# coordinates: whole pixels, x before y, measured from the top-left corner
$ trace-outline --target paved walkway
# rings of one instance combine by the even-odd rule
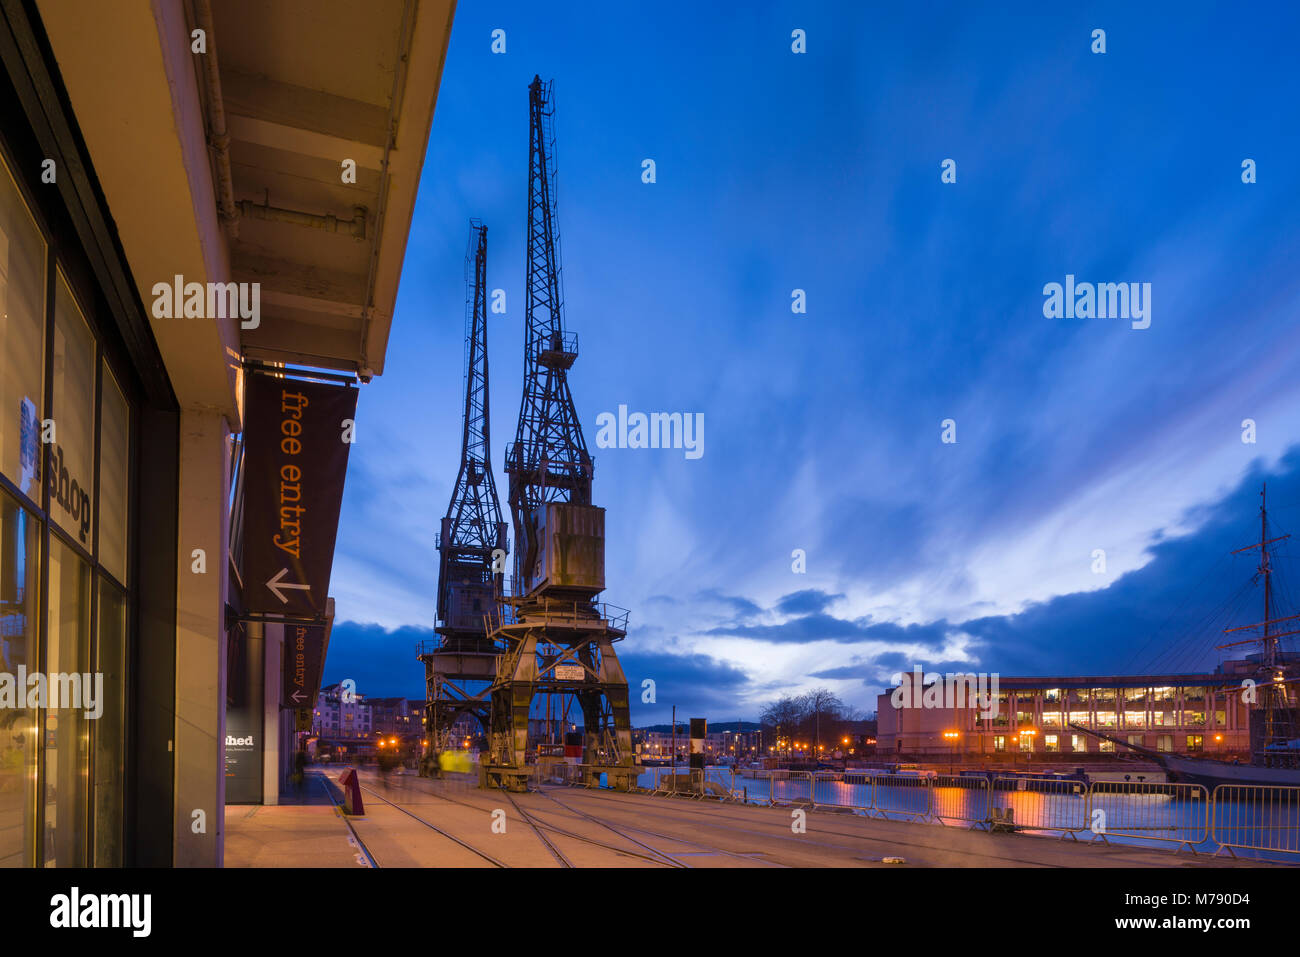
[[[793,810],[556,787],[518,795],[479,790],[470,775],[450,775],[439,781],[394,774],[386,784],[375,772],[361,771],[365,815],[346,818],[333,802],[342,800],[335,782],[342,768],[311,771],[303,803],[226,809],[226,867],[604,867],[1126,867],[1217,868],[1260,865],[1256,863],[1130,846],[1078,843],[1020,834],[996,834],[935,825],[872,819],[827,810],[807,812],[804,833],[792,832]]]
[[[304,796],[289,795],[289,800],[297,802],[270,806],[228,805],[225,814],[225,866],[229,868],[250,867],[343,867],[370,866],[336,803],[341,797],[332,781],[336,774],[328,776],[322,772],[308,772]],[[334,789],[334,801],[327,792],[327,786]]]

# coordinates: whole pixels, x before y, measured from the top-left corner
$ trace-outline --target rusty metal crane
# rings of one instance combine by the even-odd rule
[[[577,337],[564,329],[555,187],[553,86],[535,76],[529,88],[529,161],[524,380],[517,434],[506,454],[510,506],[516,534],[515,577],[491,635],[504,650],[491,694],[490,752],[483,762],[486,783],[522,787],[529,751],[544,743],[540,738],[577,725],[568,708],[576,703],[583,729],[571,733],[580,740],[584,775],[606,772],[624,786],[634,778],[627,682],[612,645],[626,635],[626,612],[594,600],[604,588],[604,510],[592,504],[593,467],[567,380],[578,354]],[[547,713],[532,741],[529,735],[530,710],[537,694],[546,695]]]
[[[463,715],[474,715],[485,731],[489,723],[487,691],[495,675],[497,648],[487,633],[487,620],[495,608],[508,547],[506,524],[503,520],[490,458],[489,386],[486,297],[487,229],[479,220],[471,220],[466,260],[466,318],[465,397],[460,468],[437,541],[440,560],[437,598],[438,640],[421,646],[418,653],[426,668],[426,708],[427,754],[447,749],[450,729]]]

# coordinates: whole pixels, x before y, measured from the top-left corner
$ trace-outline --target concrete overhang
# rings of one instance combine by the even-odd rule
[[[262,283],[262,320],[259,328],[243,330],[243,350],[251,357],[353,371],[365,376],[382,374],[401,270],[454,11],[454,0],[278,0],[223,0],[211,6],[228,130],[234,198],[241,210],[231,256],[234,280]],[[344,175],[355,163],[355,178]]]
[[[185,16],[179,3],[132,0],[89,4],[75,0],[38,0],[38,9],[80,129],[160,351],[181,407],[220,411],[237,427],[239,328],[234,320],[152,318],[153,286],[182,274],[186,282],[220,281],[229,274],[227,251],[220,233],[205,140],[205,129]]]
[[[89,4],[81,0],[37,0],[40,17],[181,407],[220,410],[238,430],[242,356],[375,375],[382,373],[403,259],[454,12],[454,0],[124,0]],[[154,284],[186,281],[260,283],[260,323],[242,329],[238,319],[154,318]],[[196,29],[203,29],[206,53],[194,52]],[[345,175],[345,161],[355,162],[355,182]]]

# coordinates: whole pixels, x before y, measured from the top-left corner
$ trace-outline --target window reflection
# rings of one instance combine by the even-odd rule
[[[35,711],[25,708],[26,695],[19,696],[17,677],[20,668],[35,670],[39,577],[39,522],[0,491],[0,675],[11,675],[8,693],[14,697],[0,709],[0,866],[31,866],[35,855],[37,723]]]
[[[45,708],[44,803],[45,830],[44,859],[46,866],[85,866],[87,772],[89,767],[89,723],[80,707]],[[89,673],[90,599],[90,569],[63,543],[51,535],[49,583],[49,625],[45,670],[49,675]]]
[[[46,246],[5,165],[0,159],[0,470],[35,502],[40,498],[39,426],[43,404],[45,326],[43,318]]]
[[[101,578],[99,596],[97,670],[103,674],[102,709],[99,719],[95,720],[94,802],[94,866],[122,866],[121,839],[124,785],[124,732],[126,612],[125,597]]]

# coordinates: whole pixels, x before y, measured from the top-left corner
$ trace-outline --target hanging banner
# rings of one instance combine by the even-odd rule
[[[321,684],[325,647],[325,626],[303,625],[289,623],[285,625],[282,695],[280,708],[293,709],[308,709],[312,707]]]
[[[247,378],[245,395],[244,524],[243,568],[248,611],[298,617],[321,617],[325,610],[357,397],[355,388],[252,374]]]

